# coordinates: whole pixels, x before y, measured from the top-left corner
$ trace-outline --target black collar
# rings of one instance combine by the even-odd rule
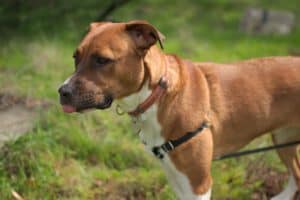
[[[153,155],[160,159],[163,159],[164,157],[164,153],[167,153],[173,150],[177,147],[195,136],[199,133],[201,133],[204,129],[209,127],[208,123],[207,122],[203,122],[200,127],[199,127],[195,130],[187,133],[181,137],[175,140],[170,140],[159,146],[154,146],[152,149]]]

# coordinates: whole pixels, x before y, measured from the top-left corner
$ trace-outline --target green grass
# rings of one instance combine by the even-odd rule
[[[14,15],[6,11],[0,6],[0,14],[4,12],[5,20],[11,19],[10,26],[2,27],[4,33],[0,48],[0,90],[47,100],[53,103],[49,110],[39,110],[39,117],[36,121],[34,129],[14,142],[10,142],[0,151],[0,199],[12,199],[11,191],[15,190],[27,199],[117,199],[123,196],[133,199],[176,199],[155,159],[147,154],[130,127],[129,118],[117,116],[113,111],[96,112],[83,115],[67,115],[61,112],[58,101],[57,89],[61,82],[73,72],[72,54],[84,30],[97,14],[102,5],[90,0],[84,2],[76,1],[71,5],[54,1],[55,6],[41,7],[35,10],[25,6],[20,8],[20,15]],[[223,0],[211,1],[170,1],[133,1],[116,12],[112,17],[115,20],[145,19],[156,25],[166,37],[165,46],[166,52],[171,52],[192,60],[222,62],[229,62],[249,58],[276,55],[287,55],[290,50],[300,48],[300,27],[296,28],[292,34],[285,36],[253,36],[244,34],[238,31],[239,18],[246,7],[253,5],[292,10],[296,12],[300,4],[295,0],[283,3],[279,1],[227,1]],[[252,193],[260,188],[262,183],[259,179],[245,185],[248,166],[259,161],[276,171],[283,172],[284,168],[274,153],[265,153],[265,156],[255,156],[213,163],[214,188],[213,193],[214,199],[249,199]],[[261,145],[262,141],[256,141],[252,146]],[[26,22],[16,26],[21,18]],[[25,9],[32,9],[28,13]]]

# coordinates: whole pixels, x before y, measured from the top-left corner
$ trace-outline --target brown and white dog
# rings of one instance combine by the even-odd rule
[[[149,150],[164,143],[169,140],[174,140],[182,137],[189,131],[197,129],[201,123],[208,122],[211,126],[202,130],[201,134],[197,134],[170,152],[160,152],[164,156],[160,161],[172,186],[180,199],[186,200],[191,199],[205,200],[210,199],[212,180],[210,169],[213,158],[237,150],[264,133],[272,132],[274,143],[281,143],[300,139],[300,58],[292,57],[274,57],[255,59],[230,64],[200,63],[183,60],[174,55],[165,54],[155,45],[157,41],[162,45],[163,36],[155,27],[144,21],[131,21],[127,23],[91,23],[89,31],[77,48],[74,55],[76,69],[74,73],[59,89],[61,103],[65,112],[79,112],[93,108],[103,109],[109,108],[114,99],[121,100],[121,107],[132,115],[137,116],[141,130],[140,137]],[[286,189],[273,199],[282,199],[286,200],[295,198],[300,188],[300,164],[297,154],[297,146],[278,150],[279,155],[290,172],[290,178]],[[159,84],[163,77],[165,88]]]

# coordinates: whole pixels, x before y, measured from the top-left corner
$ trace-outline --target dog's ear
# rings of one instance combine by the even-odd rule
[[[126,23],[126,30],[130,35],[133,39],[138,48],[144,52],[147,50],[158,41],[161,47],[163,50],[163,46],[162,42],[165,38],[162,33],[161,33],[153,26],[147,22],[145,21],[133,21]]]

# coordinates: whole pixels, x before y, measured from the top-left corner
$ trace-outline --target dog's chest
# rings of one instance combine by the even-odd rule
[[[145,149],[153,156],[152,147],[161,145],[167,141],[162,137],[161,132],[161,127],[158,121],[157,116],[157,105],[154,105],[148,109],[145,113],[141,115],[134,125],[136,130],[140,129],[140,133],[139,135],[141,142],[145,145]],[[191,186],[187,177],[182,173],[178,170],[169,157],[168,154],[164,154],[164,158],[160,160],[161,165],[164,170],[171,185],[180,199],[187,199],[185,200],[193,199],[197,199],[197,197],[192,191]],[[122,103],[122,108],[124,105],[131,110],[147,97],[151,93],[147,89],[143,88],[139,93],[126,98]]]
[[[139,135],[141,142],[145,145],[146,149],[150,152],[154,146],[162,145],[165,141],[163,137],[161,135],[161,127],[157,120],[157,115],[156,117],[157,109],[157,105],[153,105],[146,113],[142,115],[136,125],[137,127],[135,128],[140,128],[141,130]]]
[[[167,141],[161,136],[161,128],[156,116],[157,110],[157,106],[155,105],[148,110],[144,115],[141,120],[140,124],[141,128],[140,137],[141,142],[145,144],[145,149],[154,156],[151,149],[155,146],[161,145]],[[164,158],[160,160],[161,165],[164,170],[169,182],[179,198],[182,199],[197,199],[197,197],[193,194],[188,178],[182,173],[178,170],[171,160],[169,156],[165,152]]]
[[[152,147],[163,144],[165,141],[163,137],[161,135],[161,127],[157,119],[157,106],[156,104],[152,106],[148,109],[148,110],[137,118],[133,119],[133,127],[135,131],[136,131],[140,130],[139,137],[143,144],[145,144],[146,149],[150,151],[151,152]],[[138,93],[134,94],[122,99],[119,103],[122,109],[126,112],[128,112],[134,109],[151,94],[151,90],[149,90],[147,82],[143,87]]]

